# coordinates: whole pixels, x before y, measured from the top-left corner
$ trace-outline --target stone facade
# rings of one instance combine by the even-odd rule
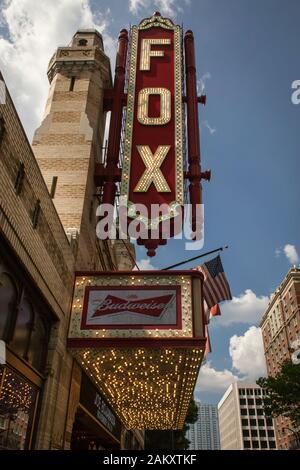
[[[68,322],[75,266],[75,258],[64,230],[28,141],[18,117],[8,91],[5,104],[0,106],[1,115],[5,128],[0,149],[0,197],[1,205],[0,220],[1,234],[28,274],[36,288],[44,297],[55,317],[51,333],[46,364],[44,374],[45,378],[36,443],[36,449],[62,448],[63,442],[65,412],[64,405],[68,400],[70,375],[73,359],[66,351],[65,340],[67,334]],[[35,227],[33,223],[33,215],[38,202],[40,208]],[[24,174],[21,182],[17,188],[18,179],[22,168]]]
[[[50,61],[48,73],[51,84],[43,122],[34,135],[32,148],[29,143],[8,91],[5,104],[0,104],[0,249],[0,268],[3,253],[12,257],[28,277],[36,295],[40,295],[51,313],[51,328],[46,363],[41,374],[33,370],[24,358],[14,358],[14,364],[19,363],[40,380],[41,386],[39,403],[36,413],[35,434],[30,447],[37,449],[69,449],[80,384],[80,368],[66,349],[66,342],[75,270],[103,270],[132,269],[134,254],[132,247],[130,257],[123,242],[99,241],[96,237],[96,208],[98,204],[94,182],[94,162],[100,159],[105,120],[102,105],[104,88],[111,86],[110,63],[103,51],[102,37],[96,30],[80,30],[75,34],[69,47],[59,48]],[[8,341],[7,348],[12,358],[16,356]],[[137,438],[142,446],[142,439],[137,432]]]

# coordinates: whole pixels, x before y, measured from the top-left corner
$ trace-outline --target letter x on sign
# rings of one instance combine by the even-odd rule
[[[170,146],[164,146],[162,145],[158,147],[154,155],[153,155],[149,146],[137,146],[137,149],[146,167],[145,171],[137,184],[133,192],[147,192],[152,182],[158,192],[171,192],[170,188],[167,182],[160,169],[161,166],[168,153]]]

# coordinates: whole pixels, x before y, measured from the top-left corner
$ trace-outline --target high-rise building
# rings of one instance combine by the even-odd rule
[[[269,304],[262,318],[261,326],[266,360],[268,375],[273,376],[279,371],[282,363],[286,360],[290,360],[293,349],[293,343],[300,338],[300,269],[295,267],[290,269],[286,276],[276,291],[271,295]],[[294,439],[294,435],[288,428],[292,430],[292,426],[286,418],[282,417],[278,417],[275,421],[275,425],[277,444],[279,449],[288,449],[293,443]]]
[[[199,402],[196,402],[198,409],[198,417],[197,421],[193,424],[189,424],[189,429],[186,436],[190,442],[189,449],[194,450],[220,450],[219,422],[218,424],[218,410],[217,405],[207,404],[203,404]]]
[[[268,450],[276,449],[276,443],[273,419],[264,417],[263,406],[263,402],[266,391],[254,383],[242,382],[235,382],[229,386],[218,405],[218,409],[221,449],[224,450]]]

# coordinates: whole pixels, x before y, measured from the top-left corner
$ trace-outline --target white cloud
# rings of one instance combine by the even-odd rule
[[[48,92],[47,65],[55,49],[60,45],[67,45],[78,28],[95,28],[102,32],[108,56],[113,50],[113,40],[107,33],[110,14],[110,9],[93,14],[88,0],[61,0],[57,2],[51,2],[47,0],[5,0],[2,4],[2,9],[0,15],[0,24],[6,29],[7,35],[0,38],[0,59],[1,69],[18,111],[22,122],[30,139],[36,127],[40,124]]]
[[[211,126],[210,125],[206,119],[202,124],[208,129],[211,135],[213,135],[217,130],[218,129],[214,128]]]
[[[215,326],[227,326],[234,323],[256,324],[260,321],[269,301],[268,296],[258,296],[250,289],[248,289],[238,297],[233,297],[232,301],[228,301],[221,305],[222,316],[216,318],[212,325]]]
[[[221,370],[217,370],[212,367],[212,363],[209,361],[203,364],[200,370],[195,390],[196,393],[207,392],[221,393],[225,392],[229,385],[237,381],[256,381],[258,378],[267,374],[262,337],[260,328],[253,326],[246,331],[244,335],[240,336],[235,335],[230,338],[229,347],[229,352],[232,362],[231,370],[227,369]]]
[[[142,270],[154,270],[156,269],[151,263],[149,259],[143,259],[139,261],[138,260],[137,264],[141,271]],[[134,270],[138,269],[135,266]]]
[[[198,95],[202,95],[205,90],[205,84],[207,80],[211,78],[211,74],[208,72],[206,72],[201,78],[197,80],[197,91]]]
[[[279,248],[276,248],[275,252],[275,256],[276,258],[280,257],[280,256],[282,252],[283,251]]]
[[[300,259],[295,246],[290,244],[286,244],[283,249],[284,252],[288,260],[291,264],[298,264]]]
[[[252,326],[246,331],[244,335],[240,336],[235,335],[230,338],[229,353],[232,359],[232,365],[234,370],[236,370],[239,375],[243,375],[246,380],[254,381],[261,376],[265,376],[267,374],[264,354],[264,350],[261,331],[259,327]]]
[[[230,384],[240,379],[236,376],[230,370],[226,369],[222,371],[217,371],[211,366],[211,362],[207,362],[201,367],[198,378],[195,391],[199,393],[204,392],[222,392],[226,390]]]
[[[171,18],[176,16],[178,12],[183,13],[183,7],[190,4],[190,0],[133,0],[129,0],[129,9],[131,13],[135,15],[139,15],[142,9],[146,9],[151,10],[148,12],[149,16],[154,13],[154,9],[158,9],[162,15],[170,16]]]

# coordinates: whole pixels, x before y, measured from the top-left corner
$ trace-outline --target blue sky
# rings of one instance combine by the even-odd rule
[[[0,65],[30,140],[41,118],[48,88],[46,69],[49,58],[57,46],[67,44],[78,27],[96,26],[103,32],[108,55],[114,56],[118,31],[159,10],[187,29],[193,29],[196,45],[198,78],[204,77],[207,107],[200,106],[202,167],[212,170],[212,182],[203,184],[203,198],[205,206],[205,251],[227,244],[231,247],[221,257],[235,300],[222,305],[223,316],[211,322],[210,329],[213,352],[209,355],[197,385],[197,397],[207,402],[217,402],[230,382],[234,377],[255,379],[264,369],[261,342],[257,325],[267,301],[267,297],[277,286],[293,263],[298,263],[300,223],[296,206],[300,198],[299,181],[300,107],[291,103],[291,83],[300,78],[299,57],[299,30],[300,2],[296,0],[128,0],[93,1],[81,0],[52,2],[44,0],[14,0],[8,4],[4,1],[0,2],[3,9],[0,25]],[[159,248],[157,256],[151,260],[153,267],[160,268],[196,254],[184,251],[184,242],[172,241],[165,247]],[[145,250],[138,247],[137,254],[143,266],[147,265]],[[253,353],[257,355],[255,364],[249,369]]]

